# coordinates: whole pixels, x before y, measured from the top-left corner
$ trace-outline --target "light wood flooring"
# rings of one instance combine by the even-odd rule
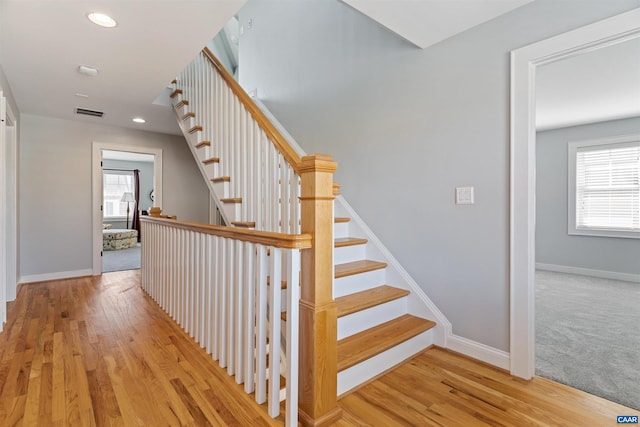
[[[256,404],[253,399],[159,308],[139,287],[139,271],[106,273],[100,277],[63,280],[22,286],[16,301],[10,304],[8,322],[0,338],[0,426],[132,426],[137,425],[154,426],[258,426],[283,425],[282,419],[270,420],[264,407]],[[345,415],[335,426],[521,426],[525,425],[572,426],[615,426],[615,415],[636,415],[632,410],[544,379],[525,381],[516,379],[501,371],[441,349],[434,348],[426,351],[399,368],[347,395],[339,401]]]

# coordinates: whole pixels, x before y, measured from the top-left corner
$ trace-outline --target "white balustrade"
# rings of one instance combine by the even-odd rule
[[[233,91],[205,53],[201,52],[176,79],[175,87],[183,91],[182,98],[190,103],[182,109],[183,113],[190,112],[196,114],[190,124],[203,127],[198,138],[192,138],[192,147],[203,141],[210,141],[210,146],[193,150],[200,161],[214,157],[220,158],[217,166],[206,168],[207,180],[219,177],[230,177],[228,194],[217,194],[218,198],[242,198],[238,217],[232,218],[231,221],[256,222],[255,229],[298,235],[300,231],[300,180],[295,168],[279,150],[262,126]]]
[[[276,417],[280,414],[280,349],[286,342],[286,370],[283,374],[286,380],[286,426],[296,426],[298,406],[298,307],[299,301],[300,249],[291,249],[251,242],[248,230],[243,238],[227,237],[238,229],[215,226],[194,227],[175,221],[141,218],[142,251],[142,288],[231,375],[235,375],[236,382],[243,385],[246,393],[255,393],[255,401],[260,404],[267,402],[269,416]],[[284,338],[281,332],[281,311],[284,307],[288,311]],[[287,293],[282,293],[280,284],[283,279],[287,281]],[[287,301],[280,300],[284,294]]]

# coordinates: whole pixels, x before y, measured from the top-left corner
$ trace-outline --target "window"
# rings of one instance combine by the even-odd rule
[[[575,142],[569,143],[569,234],[617,237],[640,238],[640,135],[631,135],[603,140]]]
[[[103,175],[103,217],[112,219],[119,218],[126,218],[127,207],[127,203],[121,201],[124,192],[134,192],[133,179],[133,174],[125,172],[107,172],[105,171]]]

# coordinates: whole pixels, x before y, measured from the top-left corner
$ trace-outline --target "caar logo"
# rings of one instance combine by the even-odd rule
[[[638,418],[638,416],[617,416],[617,423],[620,424],[637,424],[639,423]]]

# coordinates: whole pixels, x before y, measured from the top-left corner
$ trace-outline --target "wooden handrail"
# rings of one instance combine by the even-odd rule
[[[282,155],[296,172],[296,174],[300,175],[299,169],[300,157],[292,148],[283,136],[257,106],[251,98],[229,73],[220,62],[206,46],[203,50],[204,55],[208,58],[221,76],[233,92],[238,98],[260,127],[267,135]]]
[[[180,221],[148,216],[141,216],[141,222],[158,223],[169,227],[183,229],[221,237],[233,239],[275,247],[289,249],[307,249],[312,247],[310,234],[288,234],[242,229],[231,227],[213,225],[200,223]]]

